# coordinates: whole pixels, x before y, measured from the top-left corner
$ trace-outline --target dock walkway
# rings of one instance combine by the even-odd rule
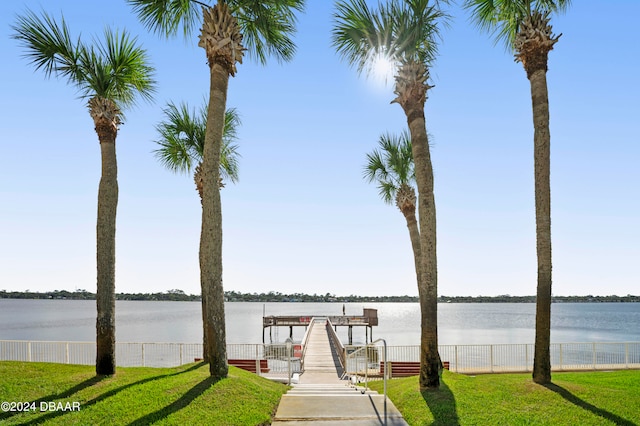
[[[338,356],[332,348],[324,321],[316,320],[310,327],[304,359],[304,371],[299,380],[281,399],[273,424],[286,424],[290,426],[316,424],[327,426],[349,425],[354,426],[385,425],[408,425],[397,409],[388,398],[385,405],[385,396],[370,390],[363,394],[357,389],[351,387],[349,381],[341,379],[342,372]]]

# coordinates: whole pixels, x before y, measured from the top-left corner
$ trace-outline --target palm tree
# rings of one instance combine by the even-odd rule
[[[364,178],[370,183],[377,182],[380,196],[388,204],[394,202],[405,218],[408,228],[414,256],[415,268],[418,275],[420,256],[420,236],[416,213],[417,199],[414,187],[415,181],[415,174],[411,141],[408,133],[404,131],[400,136],[385,134],[381,136],[378,142],[379,148],[367,155],[367,163],[364,169]]]
[[[181,31],[186,36],[190,35],[197,24],[202,22],[198,45],[205,50],[210,72],[210,87],[202,165],[203,184],[202,205],[202,222],[199,259],[200,263],[202,297],[207,308],[206,327],[210,374],[215,379],[226,377],[228,373],[222,276],[222,218],[219,182],[219,165],[229,77],[237,73],[236,63],[241,63],[246,49],[251,56],[264,64],[269,56],[274,56],[279,60],[290,60],[296,48],[290,37],[295,31],[295,12],[303,10],[304,0],[219,0],[213,7],[196,0],[127,0],[133,7],[142,22],[150,29],[165,36],[172,36]]]
[[[368,7],[365,0],[338,1],[334,16],[335,24],[332,36],[334,46],[344,59],[361,73],[370,71],[378,58],[386,57],[397,66],[394,92],[397,96],[392,102],[400,104],[406,115],[411,138],[418,196],[418,210],[420,237],[420,255],[418,273],[418,289],[421,308],[421,362],[420,389],[437,389],[440,385],[437,328],[437,268],[436,245],[436,217],[433,176],[424,111],[428,90],[429,68],[437,52],[436,40],[439,36],[439,24],[446,23],[447,15],[440,9],[438,0],[432,3],[427,0],[393,0],[375,10]]]
[[[177,106],[170,102],[164,110],[165,118],[156,128],[161,138],[156,141],[160,147],[154,151],[160,162],[173,172],[194,173],[194,181],[202,203],[203,192],[202,175],[202,162],[206,121],[206,108],[201,108],[198,112],[190,110],[188,106],[184,103]],[[235,183],[238,179],[238,159],[237,130],[240,124],[240,119],[236,109],[228,109],[225,114],[225,119],[220,164],[220,176],[219,187],[225,186],[223,180],[227,179]],[[205,361],[209,360],[206,331],[203,336],[203,357]],[[204,323],[207,309],[203,298],[202,302],[203,324],[203,331],[205,331]]]
[[[156,142],[160,147],[153,152],[162,164],[170,170],[177,173],[194,173],[194,181],[201,200],[203,192],[202,177],[202,164],[206,118],[206,108],[202,108],[197,112],[189,109],[188,105],[169,103],[164,110],[165,119],[156,128],[160,138]],[[238,182],[238,159],[240,155],[238,151],[237,138],[237,130],[241,123],[236,108],[226,110],[224,124],[219,173],[220,177],[219,185],[222,189],[225,185],[223,181],[228,180],[234,183]]]
[[[154,69],[148,64],[147,52],[136,45],[136,40],[129,37],[126,32],[113,32],[107,29],[104,35],[105,41],[94,46],[85,46],[79,39],[73,41],[63,16],[60,25],[49,15],[44,12],[41,18],[29,10],[25,15],[17,18],[13,38],[18,40],[28,52],[24,55],[36,69],[42,69],[46,76],[54,75],[65,79],[79,90],[82,97],[88,100],[88,107],[100,143],[102,170],[98,193],[97,232],[97,306],[96,339],[97,344],[96,373],[100,375],[110,375],[115,373],[115,230],[118,195],[116,150],[115,144],[119,126],[123,121],[123,109],[134,104],[138,96],[150,101],[155,88],[155,82],[152,77]]]
[[[546,78],[548,54],[560,37],[553,34],[549,16],[551,12],[562,12],[569,6],[570,0],[466,0],[465,7],[471,10],[478,26],[482,29],[493,31],[497,41],[503,41],[511,51],[515,53],[515,60],[522,63],[530,82],[534,131],[534,170],[535,192],[537,263],[536,331],[534,357],[533,379],[536,383],[547,384],[551,382],[550,335],[552,276],[550,193],[550,144],[548,91]]]

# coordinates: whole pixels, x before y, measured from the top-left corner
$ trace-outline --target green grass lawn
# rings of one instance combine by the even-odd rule
[[[417,376],[387,381],[387,394],[410,425],[569,425],[573,426],[594,425],[640,425],[640,371],[552,373],[553,385],[543,386],[533,383],[530,374],[500,374],[469,376],[444,371],[440,390],[419,392]],[[370,387],[382,393],[383,385],[382,381],[373,383]]]
[[[13,362],[0,362],[0,401],[28,402],[28,412],[0,411],[0,424],[129,425],[168,424],[247,425],[269,424],[286,387],[231,366],[228,378],[215,382],[210,379],[207,364],[193,364],[175,368],[119,368],[115,376],[97,378],[93,366]],[[389,380],[387,393],[410,425],[615,425],[640,425],[640,371],[553,373],[553,385],[544,387],[533,383],[529,374],[502,374],[467,376],[444,371],[440,391],[419,392],[417,377]],[[370,386],[382,393],[382,382],[375,382]]]
[[[212,425],[253,425],[270,424],[282,394],[286,392],[287,387],[231,366],[228,378],[215,382],[209,378],[208,366],[202,363],[173,368],[118,368],[116,375],[100,378],[95,376],[95,368],[90,366],[2,361],[0,365],[0,401],[29,402],[29,412],[0,411],[0,424],[121,425],[189,425],[193,424]],[[56,407],[70,410],[50,411],[52,401]],[[72,411],[74,407],[79,407],[79,411]]]

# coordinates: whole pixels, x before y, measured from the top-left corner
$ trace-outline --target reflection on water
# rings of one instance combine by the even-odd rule
[[[37,300],[20,300],[0,299],[0,340],[94,341],[95,337],[95,301]],[[535,304],[439,304],[439,343],[443,345],[468,344],[534,343]],[[117,319],[116,328],[117,340],[123,342],[175,342],[196,343],[202,340],[201,302],[168,302],[118,301],[116,305]],[[640,341],[640,303],[626,303],[572,304],[552,304],[552,342]],[[342,315],[342,303],[265,303],[231,302],[225,304],[227,336],[228,343],[256,343],[270,340],[269,329],[262,329],[262,315],[299,315],[303,316]],[[364,307],[378,310],[379,326],[373,328],[373,339],[384,337],[389,345],[418,345],[420,337],[420,311],[417,303],[345,303],[346,315],[362,315]],[[273,341],[282,341],[289,336],[289,327],[271,329]],[[354,327],[353,337],[354,343],[363,343],[365,339],[364,327]],[[298,340],[303,337],[304,327],[293,327],[293,339]],[[347,342],[347,327],[338,327],[338,334],[343,341]]]

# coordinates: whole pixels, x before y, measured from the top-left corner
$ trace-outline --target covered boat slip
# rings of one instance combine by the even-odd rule
[[[364,308],[362,316],[344,315],[300,315],[278,316],[263,316],[263,327],[262,340],[265,344],[265,329],[269,327],[269,334],[270,342],[273,343],[273,335],[272,331],[273,327],[289,327],[289,338],[293,338],[293,327],[303,327],[307,328],[313,319],[323,318],[329,320],[336,330],[340,326],[344,326],[348,327],[348,344],[352,344],[352,335],[353,327],[365,327],[365,342],[372,342],[372,327],[378,325],[377,309],[370,309]]]

